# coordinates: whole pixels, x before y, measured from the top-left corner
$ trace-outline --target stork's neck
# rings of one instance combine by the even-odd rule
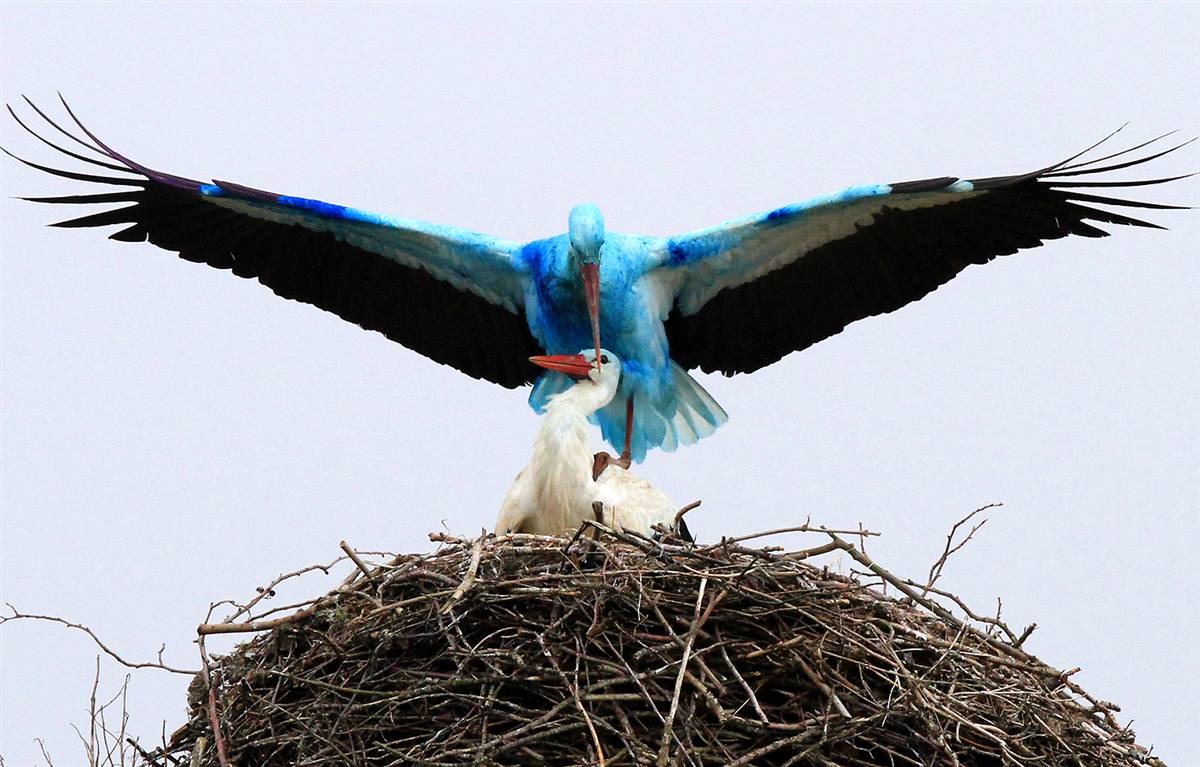
[[[534,486],[538,506],[543,514],[563,514],[572,518],[589,515],[594,492],[592,473],[593,457],[587,427],[587,417],[612,399],[612,393],[599,384],[582,382],[551,398],[546,407],[529,466],[530,477]]]

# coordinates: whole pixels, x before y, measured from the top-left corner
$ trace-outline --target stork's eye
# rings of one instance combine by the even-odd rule
[[[608,355],[601,355],[600,359],[600,363],[603,364],[608,364],[609,360],[607,356]]]

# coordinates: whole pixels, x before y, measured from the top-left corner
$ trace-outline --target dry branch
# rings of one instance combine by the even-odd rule
[[[927,581],[923,588],[923,594],[927,593],[941,576],[943,569],[950,556],[960,550],[973,538],[974,534],[989,520],[985,519],[973,526],[960,542],[955,543],[955,539],[959,529],[977,515],[987,510],[1002,507],[1001,503],[991,503],[976,509],[955,523],[948,534],[944,548],[938,559],[931,565]]]
[[[132,669],[153,668],[184,675],[195,675],[198,670],[173,667],[162,662],[162,654],[165,648],[160,647],[157,661],[129,661],[106,645],[90,627],[55,616],[21,613],[12,604],[6,603],[12,614],[0,616],[0,625],[15,621],[29,620],[56,623],[86,633],[104,653],[126,667]]]

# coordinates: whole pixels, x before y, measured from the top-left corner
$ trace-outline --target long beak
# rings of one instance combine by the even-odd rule
[[[586,302],[591,325],[596,353],[596,361],[600,360],[601,355],[600,326],[600,279],[599,264],[591,263],[580,264],[583,281]]]
[[[570,355],[534,356],[529,358],[530,362],[549,370],[563,373],[575,379],[587,378],[592,368],[592,363],[580,354]]]

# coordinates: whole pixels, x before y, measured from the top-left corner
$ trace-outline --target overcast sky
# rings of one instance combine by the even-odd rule
[[[1200,5],[922,6],[427,7],[400,5],[59,5],[0,4],[0,95],[11,103],[25,93],[51,106],[59,89],[108,144],[152,167],[198,178],[212,177],[523,240],[562,232],[572,203],[595,201],[614,231],[670,235],[860,183],[1023,172],[1062,159],[1130,120],[1117,144],[1133,144],[1169,129],[1200,132]],[[639,470],[681,502],[705,499],[688,523],[703,540],[802,522],[883,530],[870,552],[894,571],[921,578],[953,521],[986,502],[1004,502],[977,540],[951,562],[942,581],[986,612],[1000,596],[1012,625],[1040,624],[1027,647],[1057,667],[1083,667],[1077,679],[1096,696],[1120,702],[1140,737],[1172,764],[1200,763],[1195,734],[1197,546],[1200,542],[1199,218],[1196,212],[1149,212],[1171,231],[1118,229],[1109,240],[1070,239],[969,270],[946,287],[898,313],[871,320],[748,377],[701,377],[731,421],[697,447],[653,455]],[[70,213],[12,200],[12,196],[76,193],[81,187],[2,160],[2,598],[24,609],[82,620],[128,656],[195,664],[194,631],[211,600],[246,597],[279,572],[335,557],[340,538],[366,550],[427,551],[429,530],[474,533],[491,524],[511,477],[525,463],[537,423],[520,392],[478,382],[314,308],[148,246],[108,242],[100,231],[45,229]],[[71,723],[82,725],[96,651],[86,637],[58,626],[19,624],[1,628],[0,752],[11,765],[34,765],[38,736],[62,765],[81,758]],[[148,670],[131,680],[132,729],[146,739],[183,722],[186,679]],[[1152,200],[1200,205],[1200,183],[1193,179],[1143,191]],[[61,161],[4,118],[2,144],[34,159]],[[1195,146],[1151,165],[1145,174],[1172,175],[1200,169]],[[102,689],[115,690],[124,671],[105,659]],[[335,582],[315,580],[305,593],[321,593]]]

